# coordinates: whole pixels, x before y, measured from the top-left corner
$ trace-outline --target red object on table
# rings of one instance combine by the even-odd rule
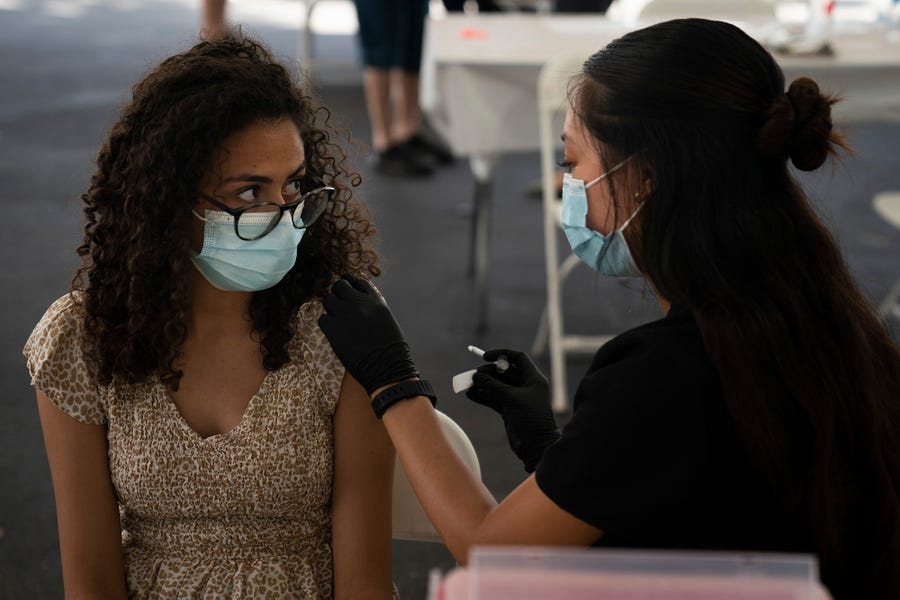
[[[460,31],[460,35],[463,39],[482,40],[487,39],[488,35],[487,31],[483,29],[472,27],[463,27]]]

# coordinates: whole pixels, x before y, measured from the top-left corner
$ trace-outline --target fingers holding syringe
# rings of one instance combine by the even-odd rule
[[[475,346],[470,345],[467,349],[472,353],[486,361],[494,364],[497,372],[502,373],[508,370],[510,366],[510,361],[509,363],[507,352],[516,352],[501,349],[485,351]]]

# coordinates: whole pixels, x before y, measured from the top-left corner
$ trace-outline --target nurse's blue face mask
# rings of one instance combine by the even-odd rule
[[[627,277],[642,276],[635,263],[622,232],[637,214],[643,204],[639,205],[623,224],[607,236],[586,227],[587,203],[586,190],[625,165],[631,157],[628,157],[585,185],[584,180],[574,178],[568,173],[564,174],[562,196],[562,223],[565,234],[574,253],[584,262],[594,270],[606,276]]]

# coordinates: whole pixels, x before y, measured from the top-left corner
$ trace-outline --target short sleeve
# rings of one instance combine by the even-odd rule
[[[539,488],[562,509],[604,531],[610,539],[640,541],[656,531],[668,528],[688,506],[708,468],[710,445],[708,406],[719,390],[714,374],[683,345],[675,356],[654,342],[632,345],[612,360],[589,373],[581,383],[576,394],[576,410],[557,443],[548,448],[538,466],[536,477]]]
[[[32,332],[23,350],[31,378],[31,385],[43,392],[55,406],[79,422],[90,424],[106,424],[107,418],[104,393],[90,375],[82,351],[83,310],[69,294],[59,299],[50,306]]]
[[[309,360],[316,367],[318,383],[321,387],[330,409],[334,410],[338,400],[345,372],[345,368],[334,352],[329,342],[319,327],[318,320],[324,311],[321,301],[317,298],[302,305],[299,312],[295,337],[309,354]]]

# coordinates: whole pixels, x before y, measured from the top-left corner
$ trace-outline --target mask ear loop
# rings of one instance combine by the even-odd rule
[[[206,222],[208,221],[205,217],[201,216],[192,208],[191,211],[193,215],[194,216],[200,220],[204,222]]]
[[[646,202],[644,201],[639,204],[637,208],[632,214],[618,229],[619,232],[622,232],[625,228],[637,215]]]
[[[625,164],[633,158],[633,155],[627,157],[611,168],[597,177],[593,180],[585,184],[585,189],[587,189],[606,177],[622,168]]]

